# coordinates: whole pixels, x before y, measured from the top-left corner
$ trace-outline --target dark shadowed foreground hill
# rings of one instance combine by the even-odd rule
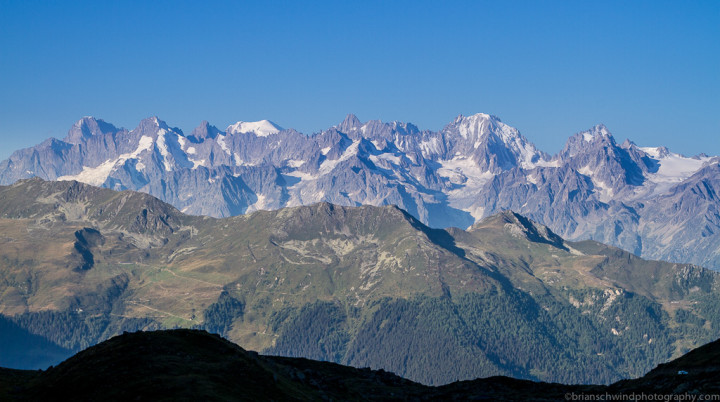
[[[571,386],[497,377],[452,383],[441,387],[425,386],[380,370],[361,369],[300,358],[264,356],[249,352],[218,336],[195,330],[168,330],[152,332],[125,333],[81,352],[57,366],[44,371],[25,371],[0,369],[0,399],[5,400],[537,400],[565,400],[590,396],[659,395],[681,394],[686,397],[704,397],[720,392],[720,342],[716,341],[655,369],[642,378],[622,381],[609,386]]]

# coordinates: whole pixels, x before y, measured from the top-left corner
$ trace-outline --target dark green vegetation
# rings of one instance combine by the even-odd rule
[[[101,189],[74,182],[46,182],[35,178],[0,189],[0,314],[18,327],[72,353],[126,331],[181,327],[207,329],[248,348],[270,354],[310,358],[385,370],[429,385],[496,375],[570,383],[606,383],[639,376],[656,366],[720,336],[719,274],[696,266],[642,260],[626,252],[594,242],[567,242],[543,227],[511,212],[495,215],[467,229],[431,230],[397,207],[340,207],[325,203],[222,219],[188,216],[145,194]]]
[[[642,378],[622,381],[609,386],[538,383],[504,377],[496,377],[454,383],[439,387],[424,386],[381,370],[360,369],[300,358],[264,356],[249,352],[218,336],[195,330],[172,330],[168,331],[126,333],[83,351],[62,363],[45,371],[25,371],[0,369],[0,399],[5,400],[226,400],[538,400],[565,400],[566,394],[589,395],[673,394],[710,395],[720,393],[720,341],[708,344],[676,360],[658,367]],[[682,370],[688,374],[677,374]]]
[[[207,331],[225,336],[232,327],[233,322],[238,319],[242,319],[244,308],[244,304],[240,301],[232,297],[227,291],[223,291],[220,295],[217,302],[210,305],[204,312],[204,321],[201,327]]]

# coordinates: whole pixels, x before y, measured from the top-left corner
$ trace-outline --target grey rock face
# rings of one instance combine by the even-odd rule
[[[69,131],[64,141],[71,144],[79,144],[88,140],[94,136],[101,136],[105,134],[111,134],[120,131],[113,125],[92,117],[84,117],[75,124]]]
[[[34,147],[17,151],[0,164],[0,184],[10,184],[18,180],[35,176],[48,180],[74,180],[118,190],[129,189],[147,192],[187,213],[225,217],[259,210],[326,202],[344,205],[397,205],[430,226],[464,228],[489,215],[509,208],[549,227],[556,233],[571,240],[590,239],[618,246],[644,257],[694,263],[720,269],[720,211],[718,196],[718,157],[683,157],[663,148],[640,148],[628,140],[619,146],[606,127],[599,125],[571,137],[562,151],[553,157],[539,150],[521,134],[492,115],[459,116],[438,132],[422,130],[409,123],[372,121],[362,123],[355,115],[349,115],[339,124],[310,137],[267,121],[235,123],[223,131],[203,121],[189,136],[154,117],[145,119],[134,130],[119,129],[104,121],[88,117],[78,120],[64,140],[50,139]]]
[[[188,138],[195,143],[200,143],[207,139],[213,139],[217,137],[221,132],[221,131],[214,126],[210,125],[207,121],[203,121],[200,125],[193,130],[191,134]]]

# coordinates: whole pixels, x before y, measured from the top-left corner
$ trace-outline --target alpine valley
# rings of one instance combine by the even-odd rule
[[[308,136],[291,129],[285,130],[270,121],[238,122],[221,131],[205,121],[188,135],[156,118],[145,119],[131,132],[88,116],[75,123],[64,140],[50,139],[34,147],[17,151],[0,164],[0,184],[8,185],[34,176],[47,180],[73,180],[117,190],[129,189],[148,193],[188,214],[227,217],[253,212],[325,202],[348,206],[373,205],[396,205],[425,224],[433,228],[468,227],[502,210],[512,210],[544,225],[568,240],[595,240],[627,250],[641,257],[683,263],[692,263],[720,270],[719,158],[705,156],[683,157],[663,147],[640,148],[628,140],[619,145],[602,124],[571,137],[562,151],[552,157],[539,150],[516,130],[493,116],[478,114],[467,117],[460,116],[438,132],[422,131],[410,123],[370,121],[362,123],[352,114],[339,124],[320,133]]]
[[[432,386],[493,375],[554,382],[608,384],[620,379],[639,377],[654,367],[720,336],[720,273],[696,265],[644,260],[624,250],[592,241],[569,241],[518,213],[506,211],[485,217],[466,229],[434,229],[396,206],[339,206],[325,202],[221,218],[186,214],[146,193],[107,189],[73,181],[47,181],[35,177],[0,188],[0,367],[43,368],[124,331],[186,327],[218,333],[244,348],[271,355],[309,358],[387,371]],[[81,178],[114,187],[149,178],[159,163],[159,177],[173,177],[176,184],[195,182],[209,194],[209,207],[243,193],[253,207],[293,201],[333,180],[322,172],[349,169],[337,182],[365,179],[369,189],[386,188],[380,180],[404,173],[403,179],[417,183],[413,194],[395,179],[398,202],[443,194],[429,191],[409,171],[454,191],[478,184],[465,174],[469,161],[456,171],[416,154],[386,151],[401,144],[400,131],[412,132],[432,143],[433,133],[416,133],[410,126],[378,125],[399,136],[382,144],[359,138],[363,128],[351,118],[338,128],[307,140],[292,132],[264,137],[199,131],[186,139],[153,118],[131,132],[110,130],[106,124],[84,119],[64,142],[53,140],[34,150],[25,151],[23,162],[59,178],[68,173],[64,166],[76,165]],[[463,118],[441,135],[457,135],[458,143],[449,148],[468,146],[493,174],[492,183],[524,173],[530,177],[564,177],[563,184],[585,185],[587,199],[596,202],[595,218],[620,202],[595,200],[600,195],[591,178],[573,168],[540,166],[554,163],[517,137],[515,142],[503,142],[481,126],[515,133],[490,117],[474,116],[478,129],[466,131]],[[317,160],[283,167],[239,165],[238,160],[251,160],[249,154],[224,153],[231,142],[264,141],[265,158],[273,158],[272,141],[291,141],[298,141],[296,162],[314,154]],[[692,159],[706,166],[668,191],[683,199],[705,200],[709,209],[716,200],[690,189],[712,181],[717,164]],[[178,151],[196,146],[194,156],[203,157],[202,144],[219,148],[206,155],[233,158],[234,166],[174,168],[194,161]],[[641,153],[631,146],[617,148],[600,127],[587,135],[592,145],[633,158]],[[99,164],[108,174],[87,167],[91,147],[102,145],[124,156]],[[665,182],[649,183],[650,172],[637,171],[647,191],[660,191]],[[248,189],[254,176],[257,183],[269,183],[264,196]],[[465,212],[446,205],[447,217],[459,220]],[[479,147],[461,139],[483,131]],[[577,155],[573,144],[586,139],[582,134],[571,141],[565,155]],[[505,166],[515,153],[526,156],[516,167]],[[511,143],[506,153],[481,153]],[[45,165],[59,155],[65,155],[63,164]],[[37,378],[64,376],[65,368]],[[13,159],[2,166],[12,172],[18,164]],[[251,358],[259,364],[281,360]],[[616,191],[642,188],[625,184]],[[301,141],[312,141],[305,155]],[[655,160],[642,153],[646,167]],[[172,359],[191,355],[178,350]],[[174,187],[157,185],[171,195]],[[94,124],[95,135],[82,130]],[[555,200],[575,199],[566,193]],[[142,185],[154,190],[154,180]],[[605,178],[609,190],[614,176]],[[615,160],[602,158],[605,167]]]

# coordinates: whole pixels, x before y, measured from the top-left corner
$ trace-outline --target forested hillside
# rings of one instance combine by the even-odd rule
[[[635,377],[720,335],[718,274],[697,266],[644,260],[618,249],[593,242],[568,243],[545,227],[509,211],[493,216],[467,229],[431,229],[397,207],[341,207],[325,203],[220,219],[188,216],[145,194],[100,189],[75,182],[46,182],[36,179],[0,188],[0,314],[23,330],[44,338],[48,358],[60,347],[74,352],[126,331],[181,327],[206,329],[222,335],[246,348],[272,354],[307,357],[361,367],[380,368],[429,385],[494,375],[571,383],[608,383],[622,378]]]

